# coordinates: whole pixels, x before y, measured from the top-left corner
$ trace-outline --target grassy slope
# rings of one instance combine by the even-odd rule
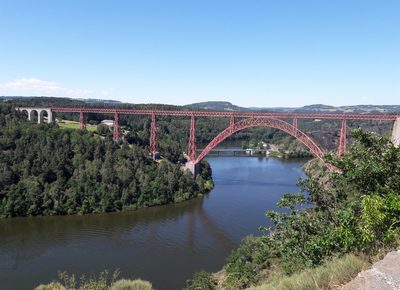
[[[67,129],[79,129],[80,125],[79,122],[66,120],[62,120],[62,121],[57,123],[60,128]],[[86,124],[86,130],[92,132],[96,131],[97,126],[88,124]]]
[[[260,286],[253,288],[249,288],[249,290],[289,290],[293,289],[300,290],[305,290],[338,289],[339,286],[344,284],[356,277],[359,272],[367,268],[369,264],[366,260],[352,254],[348,254],[340,258],[335,258],[316,268],[312,268],[306,269],[299,273],[290,276],[286,276],[278,272],[273,274],[270,279]]]

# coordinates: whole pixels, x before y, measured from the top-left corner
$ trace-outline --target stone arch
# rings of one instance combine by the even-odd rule
[[[30,120],[30,110],[26,109],[22,109],[18,111],[29,120]]]
[[[35,121],[39,123],[40,123],[39,120],[40,120],[39,116],[39,112],[35,109],[33,109],[29,111],[28,110],[29,118],[28,118],[29,120],[34,122]]]
[[[46,116],[48,123],[50,123],[49,120],[49,112],[46,110],[40,110],[38,114],[38,123],[43,123],[44,121],[44,119]]]

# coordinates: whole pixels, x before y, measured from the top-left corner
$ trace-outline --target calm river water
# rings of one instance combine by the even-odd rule
[[[283,193],[299,191],[295,181],[304,175],[301,169],[303,161],[286,161],[270,158],[244,157],[208,157],[212,167],[215,187],[207,196],[178,204],[145,209],[132,212],[76,216],[21,218],[0,220],[0,289],[32,289],[40,283],[47,283],[56,278],[58,270],[65,270],[70,273],[91,275],[96,274],[105,269],[112,270],[119,269],[122,277],[130,278],[139,277],[151,281],[157,290],[181,289],[194,272],[202,270],[217,271],[223,266],[226,258],[245,236],[250,234],[259,235],[258,226],[268,224],[265,212],[270,209],[276,209],[275,204]]]

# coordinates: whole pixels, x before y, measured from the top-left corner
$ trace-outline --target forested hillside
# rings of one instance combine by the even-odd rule
[[[10,105],[0,102],[0,216],[6,217],[17,216],[52,215],[116,211],[128,208],[136,208],[182,201],[206,192],[212,188],[211,171],[207,163],[202,163],[202,173],[194,180],[190,173],[182,171],[179,165],[163,160],[158,164],[149,158],[145,150],[137,145],[124,143],[118,144],[109,137],[103,138],[90,132],[78,130],[63,130],[54,125],[43,124],[39,125],[29,122]]]

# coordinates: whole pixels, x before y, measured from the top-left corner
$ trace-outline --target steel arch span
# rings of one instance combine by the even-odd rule
[[[233,134],[239,131],[243,130],[247,128],[263,126],[265,127],[269,127],[281,130],[294,137],[307,147],[311,152],[315,156],[322,161],[329,170],[334,170],[334,167],[323,159],[324,151],[306,134],[300,130],[296,127],[289,123],[280,119],[274,118],[246,118],[248,119],[243,119],[235,123],[231,123],[231,125],[215,137],[198,156],[194,163],[198,163],[205,158],[208,153],[224,140]]]

